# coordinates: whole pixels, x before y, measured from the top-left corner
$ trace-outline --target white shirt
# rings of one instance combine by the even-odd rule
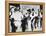
[[[14,14],[14,16],[13,16],[15,20],[21,20],[23,17],[22,13],[18,11],[17,10]]]

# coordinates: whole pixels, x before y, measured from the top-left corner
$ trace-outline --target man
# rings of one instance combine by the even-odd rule
[[[28,16],[27,20],[28,24],[28,31],[31,31],[31,19],[30,15],[31,13],[31,9],[28,9],[27,11],[29,15]]]
[[[21,5],[17,6],[16,7],[14,15],[15,23],[14,21],[15,25],[16,27],[17,25],[17,29],[16,32],[21,32],[22,31],[21,24],[22,22],[21,21],[23,17],[22,13],[20,11],[20,7],[19,6]]]
[[[38,19],[39,22],[38,23],[38,28],[41,28],[42,26],[42,18],[43,12],[40,11],[38,14],[39,21]]]
[[[14,20],[15,22],[13,15],[14,15],[14,11],[15,7],[16,6],[10,5],[10,12],[9,16],[10,24],[10,32],[16,32],[17,27],[14,25]]]
[[[27,10],[24,10],[23,13],[23,19],[21,20],[22,24],[21,23],[22,31],[23,32],[25,32],[27,27],[26,27],[28,23],[27,22],[28,13]]]
[[[33,32],[34,28],[34,20],[35,22],[34,16],[35,18],[34,13],[34,8],[32,8],[32,10],[30,14],[31,20],[31,29]]]
[[[23,16],[21,27],[22,27],[22,32],[29,31],[31,31],[30,28],[31,30],[30,25],[31,25],[30,21],[31,17],[30,19],[30,14],[31,12],[29,8],[28,10],[24,10],[23,14],[24,18]]]

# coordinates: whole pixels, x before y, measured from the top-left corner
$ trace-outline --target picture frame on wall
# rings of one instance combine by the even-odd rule
[[[14,35],[12,36],[16,35],[27,34],[31,34],[44,33],[45,31],[45,3],[41,2],[26,2],[20,1],[22,2],[18,1],[5,1],[5,35],[7,36],[8,35],[9,36]]]

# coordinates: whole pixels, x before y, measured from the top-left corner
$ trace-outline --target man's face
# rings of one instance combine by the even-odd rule
[[[25,17],[28,17],[29,15],[28,11],[26,10],[24,13]]]
[[[14,9],[16,8],[12,8],[11,11],[14,12],[15,10]]]
[[[16,7],[17,10],[19,10],[19,7]]]
[[[25,17],[28,17],[30,15],[27,13],[25,13]]]

